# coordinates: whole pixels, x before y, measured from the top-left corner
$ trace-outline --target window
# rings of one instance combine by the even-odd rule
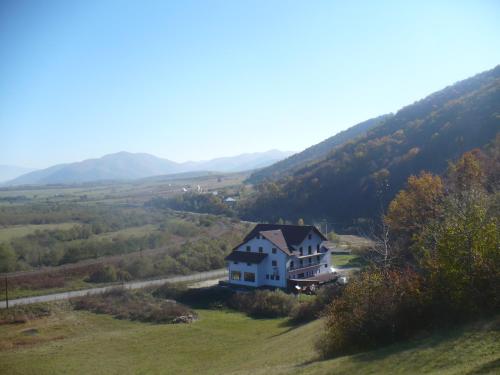
[[[304,265],[303,264],[303,260],[302,259],[298,262],[300,262],[300,266]]]
[[[251,251],[251,247],[250,246],[246,246],[246,251],[249,252]]]
[[[269,274],[266,274],[266,279],[269,279]]]
[[[308,236],[309,241],[310,240],[312,239],[312,235],[310,233]]]
[[[278,280],[280,280],[280,276],[278,275],[276,275],[276,280],[280,281]]]
[[[259,253],[262,253],[263,251],[263,247],[259,247]]]
[[[247,272],[245,272],[244,275],[244,281],[249,282],[255,282],[255,273]]]
[[[318,262],[320,261],[320,257],[319,254],[316,258]]]
[[[276,254],[277,250],[276,248],[272,248],[272,253],[275,254]]]
[[[238,264],[238,261],[236,261],[232,262],[236,265]]]
[[[317,246],[317,250],[319,253],[320,250],[320,246],[318,242]]]
[[[309,258],[308,260],[310,265],[312,262],[312,258]]]
[[[327,264],[325,264],[324,267],[327,268]]]
[[[299,273],[297,277],[300,278],[304,278],[304,273],[300,273],[300,275]]]
[[[241,272],[239,271],[232,271],[231,274],[231,280],[233,280],[240,281],[241,279]]]
[[[251,263],[247,263],[247,266],[251,266]]]
[[[308,253],[309,255],[312,254],[312,247],[310,246],[308,246]]]
[[[277,261],[276,260],[272,260],[272,266],[275,267],[277,266]]]
[[[294,266],[294,261],[291,261],[290,264],[290,268],[293,268]]]
[[[274,280],[275,276],[273,275],[275,274],[271,275],[271,280]]]
[[[301,257],[303,254],[303,248],[301,247],[300,246],[299,250]]]

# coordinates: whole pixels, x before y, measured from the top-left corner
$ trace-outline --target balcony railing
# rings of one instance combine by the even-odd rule
[[[290,271],[305,270],[310,268],[314,268],[323,266],[328,263],[324,262],[316,262],[314,263],[298,266],[290,267],[289,270]]]

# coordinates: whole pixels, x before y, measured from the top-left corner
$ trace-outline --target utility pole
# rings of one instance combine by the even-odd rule
[[[5,295],[6,305],[6,309],[10,308],[9,307],[8,301],[9,303],[8,296],[8,279],[6,275],[5,277]]]

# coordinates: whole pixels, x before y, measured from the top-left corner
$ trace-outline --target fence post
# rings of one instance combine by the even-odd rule
[[[9,307],[8,292],[8,279],[6,275],[5,278],[5,295],[6,305],[6,309],[10,308]]]

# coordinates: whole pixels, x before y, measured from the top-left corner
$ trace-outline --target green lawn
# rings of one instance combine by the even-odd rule
[[[47,224],[33,225],[29,224],[23,225],[17,225],[5,227],[0,227],[0,242],[9,241],[14,238],[18,237],[22,237],[29,234],[33,233],[37,230],[65,229],[68,229],[77,224],[78,223],[65,222],[67,223]]]
[[[365,265],[366,265],[366,261],[361,257],[355,254],[332,254],[332,263],[333,267],[337,268],[354,267],[361,267]]]
[[[352,356],[346,356],[326,361],[318,361],[313,348],[315,342],[322,329],[320,320],[298,327],[289,327],[285,319],[251,319],[240,313],[221,311],[198,310],[200,320],[190,325],[159,325],[116,320],[110,317],[81,311],[77,312],[69,310],[63,302],[59,311],[50,317],[23,324],[11,325],[0,325],[0,373],[11,374],[189,374],[344,374],[348,373],[419,374],[424,373],[447,374],[471,374],[475,371],[498,368],[500,360],[500,337],[498,321],[432,336],[424,339]]]

